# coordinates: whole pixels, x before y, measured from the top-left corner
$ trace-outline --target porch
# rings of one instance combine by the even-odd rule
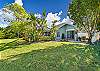
[[[76,36],[75,35],[76,31],[75,33],[75,29],[67,29],[69,30],[65,30],[65,32],[57,32],[57,35],[56,40],[60,40],[71,41],[75,41]]]

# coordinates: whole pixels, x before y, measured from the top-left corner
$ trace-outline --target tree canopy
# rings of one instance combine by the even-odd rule
[[[11,22],[9,26],[3,29],[3,33],[1,30],[0,33],[1,34],[0,38],[22,38],[29,42],[38,41],[43,41],[41,40],[45,41],[50,40],[54,40],[55,38],[55,30],[56,32],[55,27],[55,25],[53,25],[51,29],[48,30],[47,25],[46,14],[46,10],[44,9],[40,18],[35,16],[35,14],[33,13],[27,13],[25,9],[21,6],[15,3],[11,3],[13,4],[9,4],[5,6],[5,9],[7,9],[13,12],[15,17],[17,18],[15,20]],[[46,36],[45,37],[46,33],[48,34],[52,34],[50,36]],[[57,22],[58,21],[53,21],[53,23]],[[4,36],[1,35],[5,34],[4,35]]]
[[[18,18],[24,18],[28,17],[28,15],[25,9],[21,6],[15,3],[11,3],[13,4],[9,4],[4,7],[14,12],[14,15]]]
[[[72,0],[72,2],[69,7],[69,13],[68,11],[70,18],[74,20],[79,30],[82,31],[82,30],[88,33],[90,42],[94,33],[95,32],[96,32],[98,26],[96,26],[100,24],[98,24],[100,21],[100,0]]]

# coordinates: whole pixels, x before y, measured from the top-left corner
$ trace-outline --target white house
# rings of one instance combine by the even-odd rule
[[[56,40],[63,40],[61,39],[70,40],[75,40],[75,25],[69,24],[65,22],[66,23],[64,23],[57,25],[57,29],[58,29],[56,33]]]
[[[71,40],[78,41],[79,36],[80,38],[84,37],[88,39],[88,33],[80,32],[81,31],[77,32],[76,29],[77,29],[75,25],[67,23],[66,21],[65,23],[64,23],[57,25],[58,31],[57,29],[56,36],[56,40],[60,40],[64,39],[67,40]],[[97,32],[97,34],[96,32],[92,38],[91,42],[97,42],[95,41],[100,40],[100,32]]]

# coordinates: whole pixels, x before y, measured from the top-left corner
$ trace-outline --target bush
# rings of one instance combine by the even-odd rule
[[[41,36],[39,39],[39,41],[50,41],[51,40],[50,36]]]
[[[55,34],[51,34],[50,37],[51,40],[55,40]]]
[[[4,38],[4,34],[1,30],[0,32],[0,39],[3,39]]]

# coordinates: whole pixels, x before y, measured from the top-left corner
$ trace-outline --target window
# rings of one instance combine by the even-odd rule
[[[60,37],[60,32],[57,32],[57,37]]]

